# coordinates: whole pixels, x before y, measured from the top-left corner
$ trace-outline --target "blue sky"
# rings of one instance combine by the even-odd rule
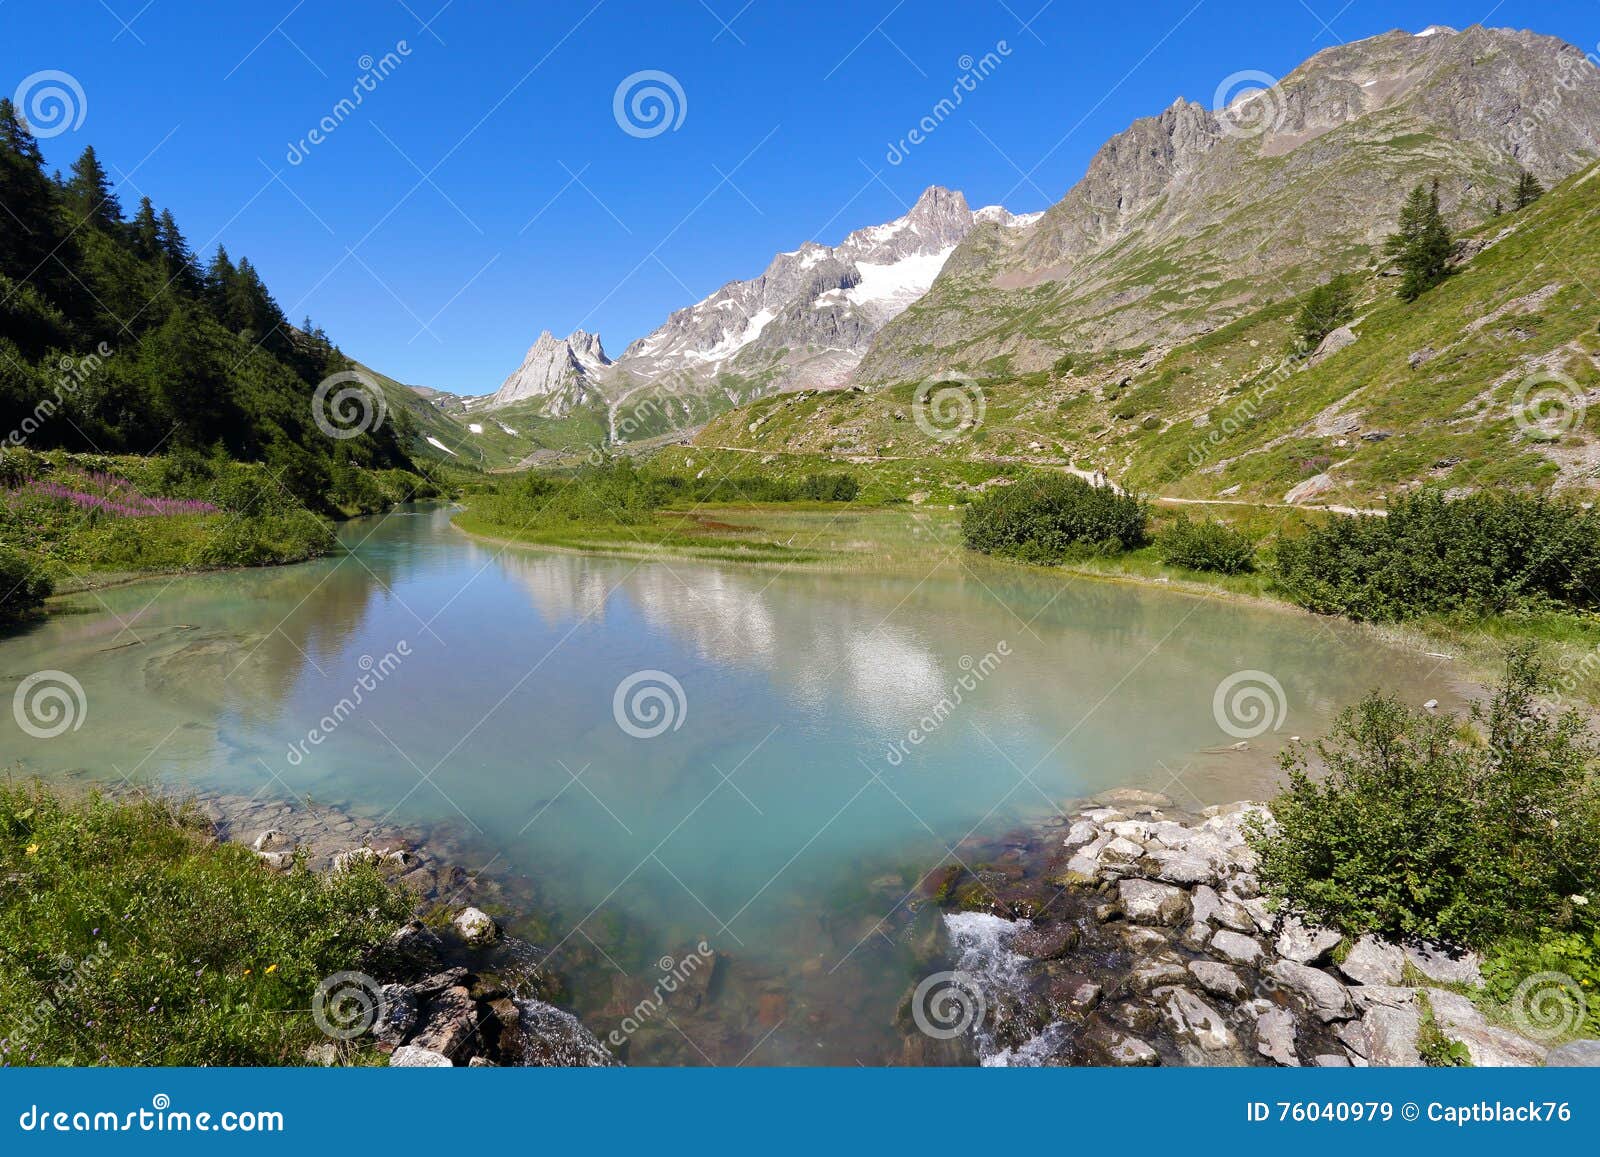
[[[294,321],[309,313],[350,353],[405,381],[465,392],[493,390],[542,328],[599,330],[611,353],[730,279],[758,274],[772,253],[897,217],[930,182],[962,189],[974,206],[1001,201],[1016,212],[1043,208],[1066,192],[1106,137],[1182,95],[1209,104],[1221,81],[1245,69],[1281,76],[1318,49],[1400,27],[1414,32],[1431,23],[1530,27],[1593,49],[1600,40],[1600,4],[1592,0],[1381,2],[1377,0],[1192,0],[1082,4],[1060,0],[807,0],[584,0],[527,4],[424,0],[202,2],[197,0],[0,0],[0,86],[8,93],[39,70],[65,71],[82,87],[82,124],[42,142],[50,164],[65,168],[87,142],[97,146],[130,210],[141,192],[173,210],[191,240],[252,258]],[[683,94],[681,124],[650,137],[623,131],[613,109],[621,81],[646,69],[670,74]],[[972,60],[999,60],[930,137],[895,165],[885,155],[954,86]],[[370,86],[352,112],[334,111],[366,75]],[[337,125],[317,144],[308,135],[327,116]]]

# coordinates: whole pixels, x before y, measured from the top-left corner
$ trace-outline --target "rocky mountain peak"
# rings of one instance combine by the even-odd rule
[[[566,338],[556,338],[548,329],[542,332],[527,352],[520,366],[510,375],[486,404],[488,408],[497,408],[532,399],[545,399],[541,411],[549,416],[561,416],[584,401],[592,388],[591,378],[611,365],[598,335],[579,329]]]

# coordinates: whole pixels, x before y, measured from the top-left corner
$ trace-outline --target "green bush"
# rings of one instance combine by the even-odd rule
[[[1031,473],[1014,484],[991,491],[967,507],[961,528],[968,549],[1040,563],[1056,563],[1079,555],[1113,553],[1143,545],[1148,511],[1142,500],[1106,487],[1096,488],[1077,476],[1046,472]]]
[[[0,544],[0,626],[15,623],[43,602],[52,593],[52,582],[28,558],[6,546]]]
[[[1486,707],[1474,706],[1467,720],[1410,709],[1396,699],[1375,693],[1340,715],[1329,738],[1315,745],[1327,776],[1316,780],[1304,749],[1284,753],[1289,787],[1272,804],[1276,827],[1253,834],[1263,885],[1288,908],[1351,934],[1373,932],[1392,937],[1414,936],[1482,948],[1508,936],[1535,936],[1542,928],[1593,936],[1600,899],[1600,748],[1576,711],[1549,713],[1535,699],[1547,684],[1543,667],[1530,646],[1519,644],[1508,653],[1504,678]]]
[[[1394,621],[1431,613],[1491,614],[1511,609],[1594,608],[1600,605],[1600,513],[1565,500],[1508,493],[1485,493],[1451,501],[1433,490],[1392,500],[1386,516],[1336,516],[1298,538],[1281,541],[1276,552],[1274,583],[1292,600],[1309,609],[1363,620]]]
[[[0,859],[7,880],[0,903],[0,1030],[11,1065],[266,1065],[303,1063],[306,1046],[324,1040],[309,1011],[317,983],[335,972],[358,967],[362,953],[408,916],[410,904],[367,865],[325,878],[298,866],[283,875],[266,869],[246,847],[213,844],[206,824],[194,814],[160,802],[66,801],[36,785],[0,785]]]
[[[1156,537],[1156,548],[1165,563],[1194,570],[1230,574],[1245,573],[1253,568],[1254,546],[1247,536],[1219,522],[1209,519],[1202,522],[1192,522],[1186,515],[1181,516]]]

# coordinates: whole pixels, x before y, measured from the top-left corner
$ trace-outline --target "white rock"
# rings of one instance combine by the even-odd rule
[[[1258,1019],[1256,1025],[1258,1052],[1283,1066],[1299,1067],[1301,1063],[1296,1051],[1296,1024],[1294,1016],[1284,1008],[1273,1008]]]
[[[1313,965],[1322,963],[1342,939],[1339,933],[1322,927],[1307,925],[1297,917],[1289,916],[1284,919],[1275,947],[1279,956],[1300,963]]]
[[[376,863],[379,855],[369,847],[362,847],[335,854],[332,858],[331,865],[334,872],[348,871],[354,865],[360,863]]]
[[[1128,879],[1119,882],[1119,896],[1127,920],[1139,924],[1175,925],[1182,921],[1189,911],[1188,896],[1181,890],[1172,886],[1139,879]]]
[[[437,1052],[415,1046],[405,1045],[395,1049],[390,1058],[390,1067],[454,1067],[449,1058]]]
[[[293,849],[294,841],[288,834],[278,829],[267,829],[259,834],[253,842],[252,846],[257,852]]]
[[[1212,938],[1209,950],[1234,964],[1249,966],[1253,966],[1259,963],[1263,956],[1263,949],[1259,942],[1253,938],[1231,930],[1224,929],[1216,933]]]
[[[1189,962],[1188,969],[1206,991],[1236,1003],[1244,1000],[1248,995],[1248,989],[1240,975],[1234,968],[1212,961],[1197,961]]]
[[[1403,951],[1407,962],[1426,978],[1437,983],[1482,986],[1481,957],[1476,953],[1452,954],[1440,945],[1425,942],[1418,945],[1405,945]]]
[[[1348,1019],[1355,1015],[1355,1009],[1348,990],[1328,973],[1297,962],[1281,960],[1271,964],[1264,970],[1269,979],[1303,998],[1311,1012],[1324,1022]]]
[[[454,918],[453,923],[458,932],[467,943],[477,945],[492,943],[498,935],[498,928],[495,922],[489,915],[474,907],[467,907]]]
[[[1194,1044],[1207,1053],[1225,1052],[1237,1047],[1237,1041],[1224,1018],[1216,1009],[1186,989],[1176,987],[1158,988],[1153,994],[1160,1003],[1162,1012],[1173,1032],[1180,1040]]]
[[[1406,955],[1400,948],[1371,935],[1363,935],[1355,944],[1346,957],[1338,966],[1340,972],[1350,980],[1363,985],[1399,985],[1403,978]]]

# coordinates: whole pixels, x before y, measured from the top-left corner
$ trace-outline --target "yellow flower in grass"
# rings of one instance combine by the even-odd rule
[[[28,845],[25,849],[25,854],[29,856],[35,855],[39,850],[39,845],[35,843]]]
[[[252,974],[253,970],[248,968],[244,970],[242,975],[246,977]]]
[[[267,967],[264,972],[269,975],[275,972],[279,968],[275,963]]]

